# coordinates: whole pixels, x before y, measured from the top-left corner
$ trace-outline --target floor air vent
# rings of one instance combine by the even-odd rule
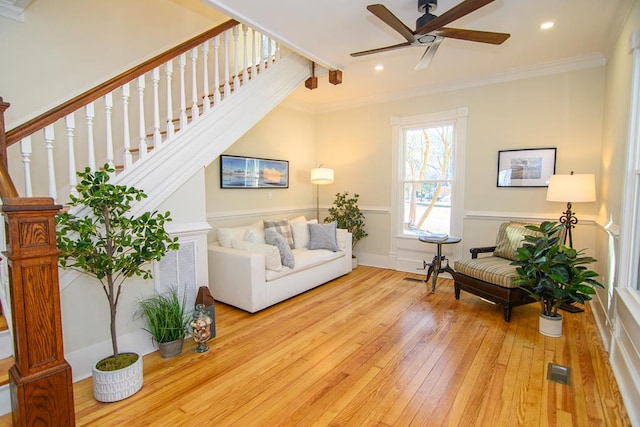
[[[403,279],[407,281],[418,282],[424,282],[424,280],[419,278],[407,277],[406,277]]]
[[[547,372],[547,379],[551,381],[557,382],[566,385],[570,385],[570,379],[571,371],[569,367],[564,366],[552,363],[549,362]]]

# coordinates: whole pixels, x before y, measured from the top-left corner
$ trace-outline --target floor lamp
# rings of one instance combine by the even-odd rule
[[[565,225],[565,233],[563,242],[566,246],[567,238],[569,239],[569,246],[573,249],[572,230],[579,221],[572,210],[572,203],[577,202],[592,202],[596,201],[595,183],[595,176],[592,174],[573,174],[572,171],[570,175],[552,175],[550,178],[546,200],[554,202],[567,202],[567,209],[559,218],[560,223]]]
[[[321,164],[320,167],[311,170],[311,183],[316,185],[316,214],[318,223],[320,223],[319,210],[319,186],[321,185],[332,184],[334,181],[334,170],[329,168],[323,168]]]

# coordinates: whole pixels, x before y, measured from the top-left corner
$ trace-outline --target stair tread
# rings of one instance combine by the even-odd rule
[[[8,372],[11,366],[13,366],[14,362],[14,358],[13,357],[9,357],[4,359],[0,359],[0,387],[5,385],[9,383],[9,374]]]

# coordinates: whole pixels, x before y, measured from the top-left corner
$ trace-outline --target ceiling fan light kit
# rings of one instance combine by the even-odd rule
[[[511,34],[453,28],[445,28],[448,24],[494,1],[495,0],[465,0],[439,16],[430,13],[437,8],[437,0],[418,0],[418,11],[424,14],[416,20],[416,28],[414,32],[382,4],[367,5],[367,9],[377,17],[405,38],[406,42],[394,45],[358,52],[350,53],[354,57],[361,56],[412,46],[427,46],[427,49],[418,63],[416,69],[426,68],[443,39],[447,38],[498,45],[503,43],[509,38]]]

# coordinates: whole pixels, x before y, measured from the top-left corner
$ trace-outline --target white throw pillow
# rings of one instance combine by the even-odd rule
[[[261,220],[249,226],[244,236],[244,240],[251,242],[265,244],[263,220]]]
[[[254,253],[263,253],[265,256],[265,265],[267,270],[280,271],[282,270],[282,266],[280,253],[277,247],[263,243],[256,243],[240,240],[232,239],[232,248],[248,251]]]
[[[309,244],[309,232],[307,224],[317,224],[317,219],[301,222],[296,222],[290,223],[292,229],[294,242],[294,248],[297,249],[303,248],[307,248]]]
[[[217,234],[219,243],[222,247],[231,248],[233,239],[239,240],[243,240],[245,234],[248,227],[244,226],[245,227],[221,228],[217,229]]]

